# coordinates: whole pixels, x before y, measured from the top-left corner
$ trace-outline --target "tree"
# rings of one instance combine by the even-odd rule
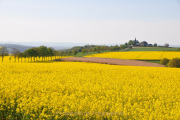
[[[111,46],[110,50],[112,51],[116,51],[120,50],[120,48],[117,44],[116,46]]]
[[[94,47],[93,50],[93,52],[96,52],[96,47]]]
[[[83,54],[89,52],[85,49],[83,49],[82,52]]]
[[[48,56],[51,56],[51,60],[52,60],[52,56],[54,56],[54,49],[52,48],[48,48]]]
[[[160,64],[163,64],[164,65],[168,64],[169,60],[170,59],[164,58],[162,60],[161,58]]]
[[[152,46],[157,47],[157,43],[153,43],[155,44]]]
[[[166,47],[169,47],[169,44],[167,43],[166,42],[164,46]]]
[[[78,50],[74,50],[73,53],[74,56],[76,56],[78,52],[76,51]]]
[[[79,47],[78,51],[76,52],[82,52],[83,48],[84,47]]]
[[[68,56],[71,56],[72,52],[73,51],[68,51]]]
[[[55,56],[55,60],[56,59],[56,55],[57,57],[59,52],[56,50],[53,51],[53,52]]]
[[[101,46],[101,50],[104,51],[109,49],[108,46]]]
[[[32,57],[37,57],[38,53],[35,49],[32,48],[27,50],[23,53],[25,53],[27,57],[31,57],[31,63],[32,61]]]
[[[2,58],[2,62],[3,62],[4,56],[7,55],[8,55],[8,49],[5,47],[0,47],[0,54]]]
[[[49,55],[48,54],[48,48],[45,46],[41,46],[38,48],[38,52],[41,57],[44,58],[45,61],[45,56]]]
[[[120,46],[120,49],[125,49],[125,47],[122,43]]]
[[[129,46],[127,42],[124,44],[124,48],[128,48],[128,46]]]
[[[135,45],[135,41],[131,40],[129,40],[128,45]]]
[[[22,61],[23,53],[19,52],[17,56],[18,57],[18,61],[19,63],[19,58],[21,58],[21,63]]]
[[[48,48],[48,54],[49,56],[53,56],[54,54],[54,49],[52,48]]]
[[[114,46],[115,51],[116,51],[120,50],[120,48],[117,44],[116,46]]]
[[[92,52],[93,50],[93,48],[90,48],[89,51]]]
[[[13,62],[16,62],[16,58],[20,52],[20,50],[16,48],[13,48],[11,53],[14,55],[15,61]]]
[[[96,52],[100,53],[101,47],[99,46],[94,47],[96,48]]]
[[[180,58],[175,58],[171,59],[167,65],[169,66],[167,67],[175,67],[180,68]]]
[[[26,61],[27,56],[25,52],[23,52],[22,55],[22,57],[26,58],[25,59],[25,63]]]

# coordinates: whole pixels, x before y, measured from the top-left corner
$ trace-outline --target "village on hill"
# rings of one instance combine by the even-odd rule
[[[146,41],[144,41],[138,42],[140,41],[136,39],[136,38],[135,36],[135,40],[129,40],[128,44],[133,47],[157,47],[157,44],[158,43],[150,44]],[[158,46],[159,47],[169,47],[169,44],[167,43],[166,42],[164,46]]]

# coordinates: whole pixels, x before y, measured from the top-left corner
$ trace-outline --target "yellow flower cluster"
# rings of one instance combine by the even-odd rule
[[[0,118],[3,119],[64,119],[118,119],[147,119],[151,120],[156,119],[172,119],[176,120],[180,119],[180,69],[174,68],[139,67],[131,66],[120,66],[91,63],[67,62],[57,62],[53,63],[6,63],[0,64]]]
[[[97,57],[110,58],[125,59],[143,60],[161,60],[162,58],[166,58],[170,59],[180,57],[180,52],[164,52],[152,51],[154,52],[150,51],[151,52],[145,51],[141,51],[139,52],[110,52],[95,54],[87,56],[85,57]]]
[[[39,62],[44,61],[51,61],[55,59],[59,59],[64,58],[71,57],[73,56],[53,56],[43,57],[45,58],[41,57],[31,57],[33,58],[29,57],[26,58],[22,57],[20,58],[16,57],[16,58],[13,56],[6,56],[3,58],[3,62],[8,63],[15,63],[30,62],[36,62],[41,61]],[[0,57],[0,63],[2,63],[2,57]]]

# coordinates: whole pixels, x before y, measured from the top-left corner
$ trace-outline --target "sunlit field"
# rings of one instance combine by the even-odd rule
[[[110,58],[125,59],[141,60],[161,60],[162,58],[166,58],[170,59],[179,57],[180,59],[180,52],[157,52],[159,51],[154,52],[150,51],[152,52],[146,51],[141,51],[137,52],[110,52],[95,54],[87,56],[85,57],[97,57]]]
[[[111,119],[143,119],[147,120],[160,119],[158,120],[172,119],[176,120],[180,119],[180,69],[174,68],[139,67],[127,66],[105,65],[103,64],[71,62],[57,62],[53,63],[0,63],[0,118],[3,119],[64,119],[70,118],[71,119],[104,119],[102,118]]]
[[[29,57],[25,58],[25,57],[18,58],[17,56],[16,58],[13,56],[5,56],[3,59],[3,63],[20,63],[24,62],[22,63],[35,62],[40,62],[47,61],[51,61],[55,59],[59,59],[64,58],[71,57],[73,56],[55,56],[41,57],[31,57],[33,58]],[[0,55],[0,63],[2,63],[2,58]]]

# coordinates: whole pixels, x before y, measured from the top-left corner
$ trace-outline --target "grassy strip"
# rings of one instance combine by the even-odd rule
[[[89,55],[101,53],[108,52],[113,52],[111,51],[101,51],[99,52],[92,52],[84,53],[80,52],[74,57],[81,57]]]
[[[152,63],[156,63],[160,64],[160,60],[141,60],[139,61],[151,62]]]
[[[133,48],[125,50],[128,52],[129,51],[179,51],[179,48],[171,47],[173,48],[159,47],[135,47]]]
[[[130,48],[128,48],[124,50],[112,51],[109,50],[97,52],[92,52],[84,53],[80,52],[74,57],[81,57],[89,55],[101,53],[110,52],[123,52],[128,50]]]

